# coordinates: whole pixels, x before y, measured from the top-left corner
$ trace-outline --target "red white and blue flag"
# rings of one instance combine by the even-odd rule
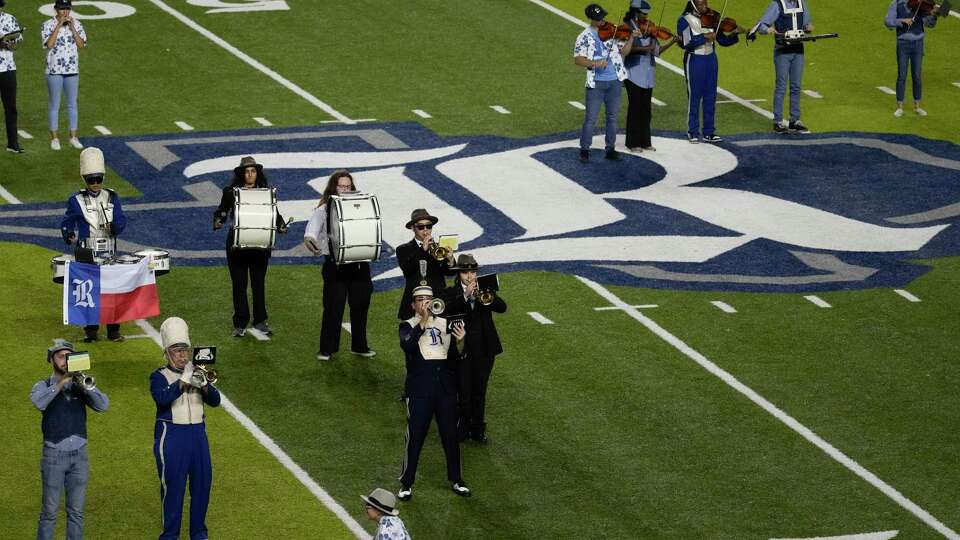
[[[154,272],[148,265],[148,259],[144,258],[136,264],[125,264],[101,265],[72,262],[66,264],[63,294],[63,314],[64,324],[86,325],[116,323],[157,316],[160,312]]]

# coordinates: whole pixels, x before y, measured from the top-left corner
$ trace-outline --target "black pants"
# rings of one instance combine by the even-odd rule
[[[450,395],[430,398],[406,398],[408,422],[405,456],[400,481],[403,486],[411,486],[415,483],[418,462],[423,445],[428,433],[431,420],[435,415],[446,459],[447,477],[450,482],[462,482],[460,451],[459,443],[457,439],[457,419],[456,396]]]
[[[17,86],[16,77],[16,70],[0,73],[0,99],[3,103],[7,142],[7,147],[14,148],[18,146],[17,120],[16,95]]]
[[[265,306],[265,278],[271,254],[270,250],[260,249],[227,249],[227,260],[232,282],[232,294],[234,311],[233,318],[234,328],[245,328],[250,320],[250,313],[247,298],[247,290],[248,278],[252,290],[253,308],[253,325],[267,320],[267,314]]]
[[[653,88],[642,88],[629,80],[625,80],[628,98],[628,105],[626,125],[626,135],[625,146],[629,148],[646,148],[651,146],[651,131],[650,127],[652,114],[651,105]]]
[[[352,339],[351,350],[358,352],[365,352],[369,350],[366,331],[368,313],[373,287],[371,279],[369,264],[365,262],[337,265],[329,255],[322,266],[323,286],[323,308],[319,352],[329,355],[339,350],[340,339],[345,306],[349,301]]]
[[[461,440],[468,437],[479,439],[485,434],[486,425],[485,418],[485,402],[489,378],[494,364],[494,357],[477,357],[471,355],[464,359],[458,367],[458,399],[459,419],[458,430]]]
[[[120,324],[106,324],[108,338],[119,334]],[[85,334],[88,336],[96,336],[99,330],[100,325],[86,325],[84,328]]]

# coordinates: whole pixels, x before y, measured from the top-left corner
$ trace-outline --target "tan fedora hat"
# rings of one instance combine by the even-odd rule
[[[393,516],[397,516],[399,512],[395,507],[397,502],[395,494],[381,488],[376,488],[367,496],[361,496],[362,500],[369,505],[379,510],[385,514]]]

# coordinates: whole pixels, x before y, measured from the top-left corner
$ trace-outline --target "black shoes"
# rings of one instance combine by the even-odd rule
[[[458,482],[451,483],[451,488],[454,493],[459,496],[464,497],[469,497],[472,495],[470,490],[463,481]]]
[[[107,337],[110,341],[115,342],[122,342],[126,339],[118,332],[116,333],[108,333]]]
[[[15,146],[9,146],[5,149],[9,152],[14,153],[25,153],[26,151],[21,146],[17,145]]]
[[[782,122],[774,122],[773,129],[776,134],[785,134],[789,132],[788,127]]]
[[[789,129],[794,132],[801,134],[807,134],[811,132],[801,121],[797,120],[798,121],[791,121],[789,124]]]
[[[612,149],[606,151],[605,155],[605,159],[613,161],[617,161],[621,160],[621,158],[620,154],[616,150]]]
[[[589,152],[590,151],[581,149],[579,152],[579,161],[582,163],[588,163],[589,161]]]
[[[709,143],[718,143],[723,141],[723,138],[714,134],[710,134],[712,135],[707,135],[702,138],[703,141]]]
[[[96,334],[88,334],[90,333],[86,334],[83,340],[84,343],[90,343],[98,341],[98,335]]]

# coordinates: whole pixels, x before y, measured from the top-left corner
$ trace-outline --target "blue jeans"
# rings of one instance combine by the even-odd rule
[[[904,101],[907,70],[908,63],[910,64],[912,80],[912,90],[914,101],[920,101],[922,92],[922,77],[921,73],[922,65],[922,60],[924,53],[924,40],[902,40],[898,39],[896,48],[898,73],[896,85],[896,97],[898,104]]]
[[[66,93],[67,108],[69,127],[70,131],[76,131],[78,126],[78,108],[77,104],[79,81],[79,74],[71,75],[46,75],[49,96],[48,105],[48,124],[51,132],[56,132],[58,128],[60,103],[62,93]]]
[[[37,532],[37,540],[52,540],[55,531],[61,493],[66,488],[66,501],[67,529],[67,540],[82,539],[84,519],[83,512],[85,493],[89,475],[88,455],[86,446],[74,451],[63,452],[44,446],[41,459],[42,503]]]
[[[783,119],[783,107],[788,81],[790,89],[790,113],[789,120],[792,122],[800,120],[801,113],[800,106],[802,77],[804,66],[804,55],[800,53],[774,53],[774,59],[776,79],[773,108],[775,122],[780,123]]]
[[[586,106],[584,122],[581,130],[580,145],[580,150],[589,150],[593,137],[594,127],[599,116],[602,103],[605,109],[605,149],[609,151],[614,149],[618,127],[618,120],[621,97],[622,83],[618,80],[611,81],[596,81],[594,88],[585,87],[585,100]]]

